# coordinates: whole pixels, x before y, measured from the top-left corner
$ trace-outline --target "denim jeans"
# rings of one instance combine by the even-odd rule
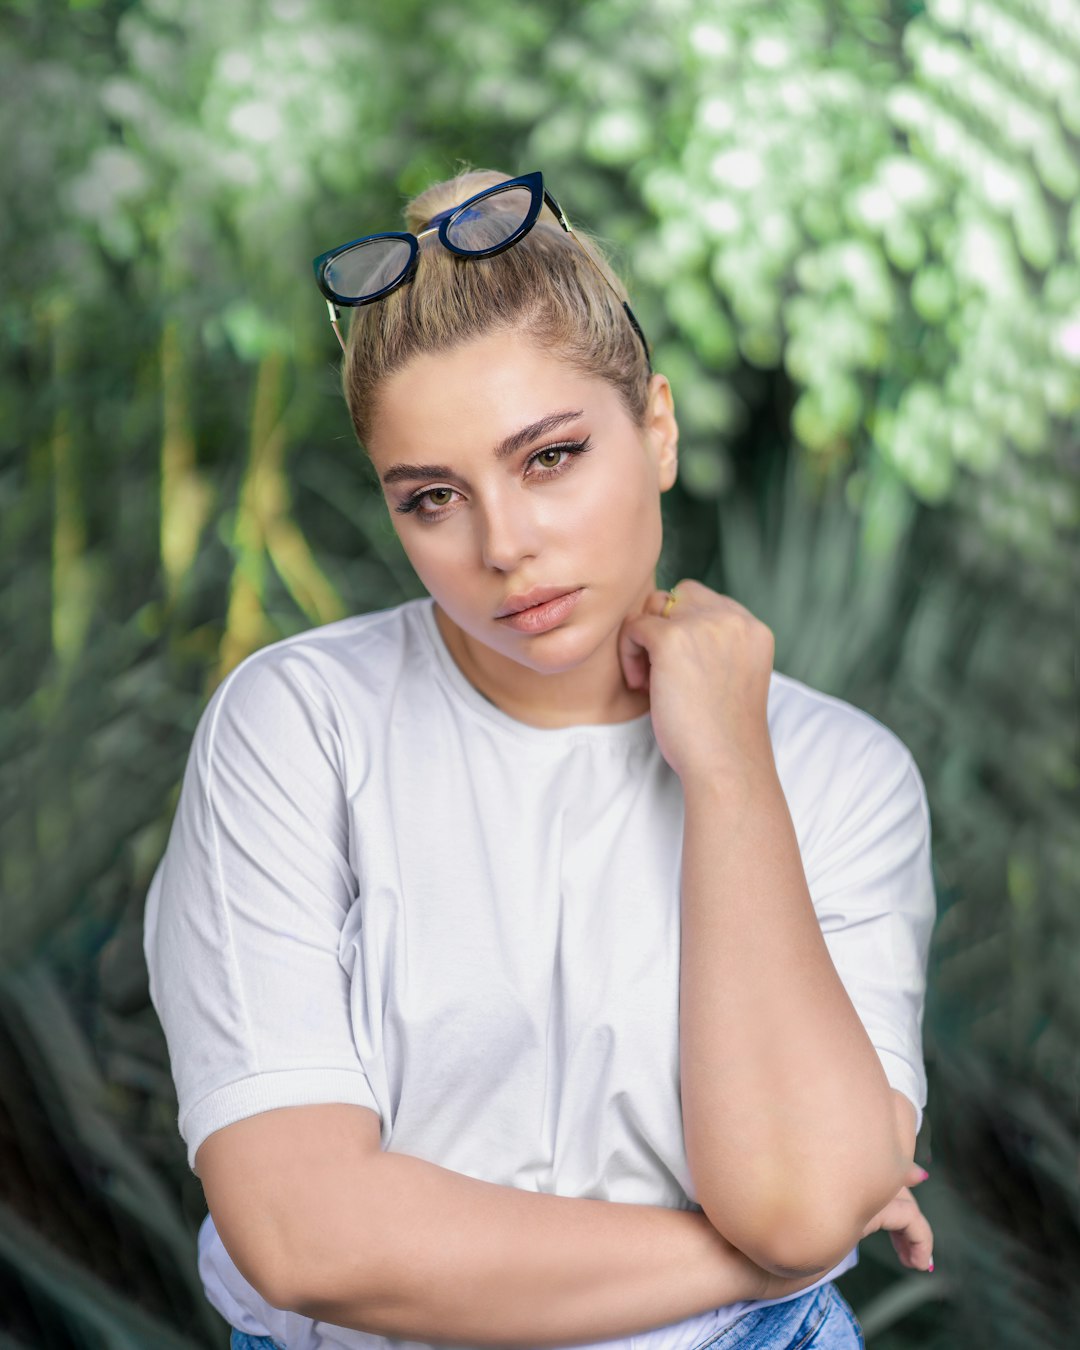
[[[829,1282],[793,1299],[749,1310],[710,1339],[697,1345],[693,1350],[728,1350],[736,1346],[743,1350],[865,1350],[865,1342],[855,1314],[834,1283]],[[273,1338],[253,1336],[233,1329],[230,1350],[284,1350]]]
[[[731,1350],[734,1346],[744,1350],[866,1350],[862,1330],[853,1311],[833,1282],[828,1282],[793,1299],[752,1309],[743,1314],[713,1337],[697,1346],[692,1350]]]

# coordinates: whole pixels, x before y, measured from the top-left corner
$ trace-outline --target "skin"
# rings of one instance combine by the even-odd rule
[[[536,727],[615,723],[650,713],[659,749],[686,786],[722,771],[736,785],[772,754],[765,711],[775,649],[771,631],[742,605],[692,579],[681,580],[668,618],[660,617],[668,593],[655,587],[662,540],[661,498],[677,476],[678,429],[669,382],[661,373],[651,376],[643,422],[633,422],[615,387],[534,346],[519,332],[498,331],[448,350],[417,357],[381,384],[367,445],[394,526],[412,566],[435,602],[435,620],[456,662],[475,688],[507,714]],[[903,1265],[927,1269],[933,1235],[909,1188],[923,1178],[915,1168],[898,1194],[866,1227],[864,1234],[886,1228]],[[536,586],[583,587],[579,603],[560,625],[542,634],[518,633],[495,618],[510,596]],[[529,440],[506,458],[496,458],[494,448],[509,435],[552,414],[570,411],[581,414]],[[387,474],[400,465],[441,465],[452,471],[387,482]],[[563,449],[589,437],[590,448],[577,455]],[[399,509],[420,493],[421,506],[408,514]]]
[[[634,426],[613,386],[536,350],[519,337],[495,333],[447,352],[421,356],[383,382],[367,444],[380,481],[391,465],[436,463],[455,468],[462,481],[437,476],[383,486],[391,518],[415,571],[436,602],[435,618],[456,660],[472,683],[497,706],[530,725],[549,727],[625,721],[649,711],[648,691],[627,685],[620,666],[618,641],[625,616],[642,611],[656,590],[655,572],[662,541],[660,497],[676,480],[678,432],[668,380],[653,375],[643,427]],[[539,585],[585,587],[583,596],[566,622],[548,633],[521,634],[494,619],[507,597]],[[498,463],[492,449],[503,437],[554,412],[578,410],[583,414]],[[441,518],[433,522],[395,510],[418,490],[428,490],[424,510],[439,507]],[[593,448],[577,456],[551,454],[529,464],[538,449],[581,440],[589,435]],[[563,464],[557,476],[544,472]]]

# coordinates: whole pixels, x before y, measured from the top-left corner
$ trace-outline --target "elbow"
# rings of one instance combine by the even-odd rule
[[[302,1261],[282,1259],[272,1270],[265,1271],[256,1289],[273,1308],[306,1316],[313,1316],[312,1308],[321,1303],[324,1291],[310,1277],[311,1273]]]
[[[368,1305],[366,1289],[359,1288],[355,1278],[349,1283],[325,1270],[320,1273],[321,1278],[300,1278],[291,1283],[285,1283],[278,1287],[283,1300],[275,1306],[313,1320],[351,1326],[355,1330],[373,1331],[374,1327],[367,1322]]]
[[[708,1206],[703,1204],[703,1209],[715,1229],[760,1268],[781,1279],[801,1279],[823,1274],[832,1268],[856,1246],[863,1225],[837,1225],[834,1206],[819,1205],[796,1212],[789,1206],[776,1206],[765,1220],[762,1207],[756,1210],[754,1222],[737,1226],[730,1223],[720,1224]]]
[[[272,1307],[312,1319],[346,1324],[346,1317],[363,1317],[368,1301],[368,1263],[361,1260],[345,1262],[329,1258],[326,1252],[320,1254],[317,1263],[307,1259],[309,1252],[290,1260],[282,1259],[273,1271],[264,1272],[257,1289]]]
[[[897,1131],[888,1148],[880,1148],[862,1168],[849,1167],[844,1175],[834,1175],[818,1181],[815,1194],[796,1194],[795,1187],[784,1186],[778,1199],[774,1189],[769,1202],[747,1203],[744,1196],[738,1205],[739,1219],[731,1222],[732,1199],[699,1194],[699,1202],[717,1232],[761,1268],[780,1278],[797,1279],[824,1274],[838,1264],[859,1243],[869,1221],[894,1199],[905,1183],[914,1156],[916,1115],[911,1101],[896,1089],[892,1090]]]
[[[294,1284],[280,1286],[287,1301],[276,1305],[311,1319],[380,1335],[395,1335],[407,1310],[413,1291],[402,1287],[382,1256],[366,1260],[356,1254],[348,1260],[325,1261],[319,1270],[310,1267]]]
[[[290,1278],[288,1271],[285,1276],[276,1276],[269,1280],[262,1281],[257,1287],[258,1291],[270,1306],[279,1310],[307,1316],[306,1305],[307,1291]]]
[[[826,1235],[792,1223],[779,1230],[765,1234],[759,1239],[752,1239],[740,1248],[747,1257],[764,1270],[781,1279],[801,1279],[823,1275],[839,1263],[857,1243],[857,1236],[846,1232],[838,1237]]]
[[[783,1279],[801,1279],[823,1275],[839,1263],[857,1243],[857,1236],[849,1232],[830,1236],[792,1225],[781,1234],[773,1234],[753,1250],[744,1252],[750,1259],[773,1275]]]

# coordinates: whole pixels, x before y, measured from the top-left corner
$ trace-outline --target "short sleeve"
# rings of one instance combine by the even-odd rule
[[[820,840],[806,866],[807,883],[832,961],[881,1061],[889,1083],[910,1099],[916,1110],[916,1130],[921,1129],[928,1094],[922,1040],[928,954],[937,910],[932,869],[930,820],[924,784],[909,751],[892,732],[880,727],[845,794],[845,803]]]
[[[164,1030],[178,1099],[178,1125],[193,1172],[196,1150],[210,1132],[248,1116],[276,1107],[336,1101],[379,1109],[355,1044],[350,1014],[350,977],[339,959],[341,933],[359,887],[349,860],[349,822],[340,737],[335,728],[333,703],[309,664],[285,643],[264,649],[237,668],[217,690],[196,729],[166,850],[148,892],[143,933],[151,999]]]

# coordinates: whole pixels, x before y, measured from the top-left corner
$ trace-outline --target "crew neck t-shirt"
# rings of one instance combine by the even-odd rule
[[[439,633],[430,596],[282,639],[247,658],[218,687],[198,724],[166,850],[148,891],[143,938],[152,999],[166,1036],[189,1166],[210,1132],[270,1108],[327,1102],[356,1103],[379,1113],[382,1145],[476,1178],[535,1192],[700,1211],[686,1157],[680,1111],[678,1036],[682,787],[656,744],[650,713],[616,724],[537,728],[502,712],[466,679]],[[921,1126],[927,1088],[921,1045],[927,954],[935,913],[926,791],[911,755],[896,735],[867,713],[774,670],[766,706],[771,743],[818,918],[834,965],[892,1084],[913,1102]],[[208,1213],[198,1235],[198,1266],[208,1300],[232,1326],[301,1349],[402,1350],[420,1343],[351,1330],[272,1307],[235,1268]],[[613,1350],[692,1350],[760,1301],[742,1301],[603,1345]],[[817,1282],[825,1284],[858,1262],[857,1246]]]

